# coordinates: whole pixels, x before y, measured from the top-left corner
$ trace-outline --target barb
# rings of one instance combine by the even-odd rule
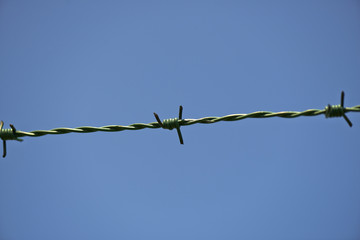
[[[179,113],[179,118],[166,119],[162,122],[156,113],[154,113],[157,122],[152,122],[147,124],[143,123],[135,123],[127,126],[117,125],[111,125],[100,127],[85,126],[74,128],[57,128],[49,130],[37,130],[29,132],[15,130],[15,126],[11,125],[11,129],[2,129],[3,123],[0,124],[0,137],[4,143],[4,155],[6,155],[6,140],[15,140],[22,141],[17,137],[37,137],[46,135],[65,134],[74,132],[77,133],[88,133],[101,131],[104,132],[117,132],[127,130],[140,130],[146,128],[154,129],[159,128],[171,129],[176,128],[179,136],[180,143],[183,144],[182,136],[180,130],[180,126],[187,126],[195,124],[210,124],[222,121],[237,121],[249,118],[268,118],[272,117],[289,118],[294,118],[302,116],[317,116],[323,114],[327,117],[343,117],[351,128],[352,124],[345,113],[350,112],[360,112],[360,104],[353,107],[344,108],[344,93],[342,92],[340,105],[326,106],[325,109],[309,109],[301,112],[297,111],[287,111],[277,112],[261,111],[245,114],[233,114],[220,117],[207,117],[196,119],[182,119],[182,106],[180,106]]]
[[[184,143],[181,131],[180,130],[180,126],[179,121],[183,120],[182,119],[182,116],[183,108],[180,104],[179,111],[179,118],[177,118],[165,119],[162,123],[158,115],[154,111],[154,115],[158,123],[162,128],[171,130],[175,128],[176,128],[178,135],[180,143],[180,144],[184,144]]]
[[[352,127],[352,123],[351,122],[345,114],[344,102],[344,98],[345,94],[344,91],[342,91],[341,96],[341,103],[340,105],[336,105],[332,106],[329,104],[328,105],[325,109],[325,114],[326,118],[331,117],[344,117],[344,118],[350,127]]]
[[[5,158],[7,153],[6,142],[6,140],[11,140],[24,141],[21,139],[16,138],[18,137],[16,128],[11,124],[10,125],[11,129],[3,129],[3,126],[4,124],[2,120],[0,123],[0,137],[3,141],[3,158]]]

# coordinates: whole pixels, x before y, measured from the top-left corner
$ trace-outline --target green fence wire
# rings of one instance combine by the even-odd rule
[[[309,109],[301,112],[295,111],[287,111],[277,112],[261,111],[245,114],[233,114],[220,117],[207,117],[196,119],[182,119],[182,114],[183,108],[180,106],[178,118],[164,119],[166,120],[161,121],[158,115],[154,113],[157,122],[145,123],[135,123],[127,126],[117,125],[111,125],[100,127],[85,126],[73,128],[57,128],[49,130],[37,130],[29,132],[21,131],[16,130],[14,126],[10,124],[11,129],[3,129],[3,123],[1,120],[0,133],[0,137],[3,141],[3,148],[4,152],[3,157],[6,157],[6,140],[12,140],[23,141],[18,137],[37,137],[47,135],[73,133],[71,132],[80,133],[88,133],[101,131],[104,132],[117,132],[127,130],[140,130],[146,128],[150,128],[154,129],[159,128],[170,129],[168,130],[176,129],[179,137],[180,143],[183,144],[183,139],[180,131],[180,127],[199,123],[204,124],[210,124],[222,121],[236,121],[248,118],[268,118],[273,117],[290,118],[294,118],[302,116],[315,116],[323,114],[327,117],[343,117],[351,128],[352,124],[345,113],[350,112],[360,112],[360,105],[352,107],[344,107],[344,91],[341,94],[341,104],[337,105],[329,105],[324,108],[326,109]]]

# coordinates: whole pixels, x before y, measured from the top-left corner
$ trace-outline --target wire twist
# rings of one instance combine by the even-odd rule
[[[181,131],[180,130],[180,126],[179,121],[182,120],[182,116],[183,108],[180,104],[179,111],[179,118],[175,118],[165,119],[162,123],[159,117],[155,112],[154,115],[158,123],[162,128],[172,130],[172,129],[176,128],[178,135],[180,143],[180,144],[184,144],[184,143]]]
[[[341,96],[341,101],[340,105],[335,105],[331,106],[329,103],[328,105],[325,109],[325,114],[326,118],[333,117],[344,117],[344,118],[349,125],[351,127],[352,127],[352,123],[351,122],[345,114],[346,110],[346,108],[344,108],[344,95],[345,97],[344,91],[342,91]]]
[[[23,141],[22,139],[18,139],[17,136],[17,132],[15,127],[11,124],[10,125],[11,129],[3,129],[4,122],[2,120],[0,123],[0,137],[3,141],[3,158],[5,158],[7,153],[6,148],[6,140],[12,140]]]
[[[328,105],[327,107],[326,105],[325,111],[325,115],[327,118],[332,117],[340,117],[344,115],[344,108],[340,105]]]
[[[166,129],[167,129],[171,130],[175,128],[179,128],[180,127],[179,122],[180,121],[176,118],[169,118],[171,119],[167,119],[163,120],[162,125],[163,123],[163,128]]]

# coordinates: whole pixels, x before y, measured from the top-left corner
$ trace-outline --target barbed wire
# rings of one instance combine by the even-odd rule
[[[223,121],[236,121],[248,118],[268,118],[272,117],[291,118],[295,118],[301,116],[315,116],[325,114],[325,110],[314,109],[310,109],[302,112],[290,111],[275,112],[263,111],[259,111],[247,114],[233,114],[220,117],[207,117],[196,119],[184,119],[178,120],[179,126],[187,126],[199,123],[204,124],[209,124],[218,122]],[[127,130],[140,130],[146,128],[150,128],[154,129],[161,128],[161,125],[157,122],[152,122],[150,123],[136,123],[129,125],[125,126],[119,125],[110,125],[99,127],[86,126],[73,128],[57,128],[49,130],[37,130],[29,132],[20,131],[16,131],[17,137],[22,137],[26,136],[31,137],[37,137],[47,135],[61,134],[72,133],[89,133],[101,131],[106,132],[117,132]],[[344,112],[360,112],[360,105],[344,109]]]
[[[6,156],[6,140],[12,140],[23,141],[18,137],[38,137],[46,135],[51,135],[73,133],[89,133],[101,131],[102,132],[117,132],[127,130],[140,130],[145,128],[149,128],[153,129],[162,128],[171,130],[175,128],[177,131],[181,145],[184,142],[180,130],[180,126],[187,126],[195,124],[210,124],[222,121],[237,121],[249,118],[268,118],[272,117],[289,118],[294,118],[302,116],[315,116],[323,114],[327,117],[343,117],[351,128],[352,124],[345,113],[350,112],[360,112],[360,105],[344,108],[344,91],[341,94],[341,104],[337,105],[329,105],[324,108],[326,109],[309,109],[301,112],[297,111],[283,111],[279,112],[259,111],[246,114],[233,114],[220,117],[207,117],[196,119],[182,119],[183,106],[180,106],[179,111],[179,118],[172,118],[161,121],[158,115],[154,113],[157,122],[145,123],[136,123],[125,126],[119,125],[111,125],[99,127],[86,126],[73,128],[57,128],[49,130],[37,130],[28,132],[16,130],[14,126],[10,124],[11,129],[3,129],[3,123],[1,120],[0,133],[0,137],[3,141],[4,157]]]

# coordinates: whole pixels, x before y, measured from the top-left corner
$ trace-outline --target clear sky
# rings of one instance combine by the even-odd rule
[[[302,111],[308,109],[322,109],[328,104],[340,104],[340,91],[345,90],[345,106],[360,105],[360,2],[354,0],[274,1],[42,1],[0,0],[0,119],[22,131],[45,130],[60,127],[119,125],[155,122],[154,111],[163,119],[177,117],[179,105],[184,105],[183,118],[194,118],[260,111]],[[254,119],[205,125],[199,124],[181,127],[185,144],[180,146],[176,131],[149,129],[111,133],[64,134],[34,138],[24,137],[24,142],[8,141],[8,156],[0,161],[0,240],[125,239],[245,239],[354,240],[360,238],[360,160],[359,156],[360,114],[347,113],[354,125],[351,129],[343,118],[326,119],[323,115],[315,117]]]

